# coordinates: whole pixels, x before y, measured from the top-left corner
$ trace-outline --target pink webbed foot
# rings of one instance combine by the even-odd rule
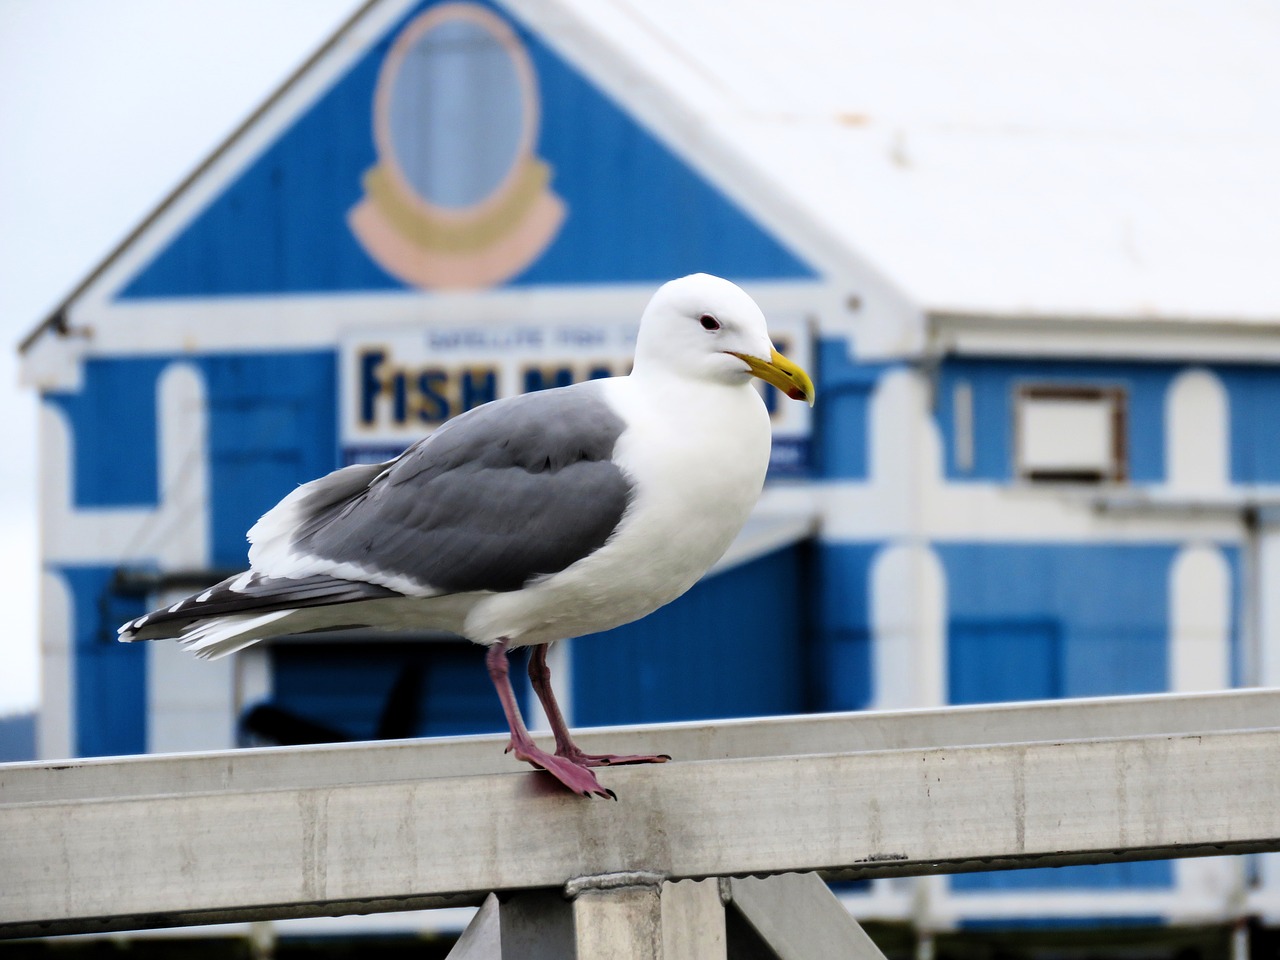
[[[670,755],[620,755],[608,754],[598,755],[586,754],[575,746],[571,751],[557,751],[558,755],[580,766],[587,767],[610,766],[653,763],[664,763],[671,760]]]
[[[512,742],[507,748],[507,752],[514,752],[515,757],[549,773],[563,785],[573,792],[585,797],[595,796],[617,800],[616,794],[612,790],[602,786],[590,769],[567,758],[546,752],[532,743],[523,745]]]
[[[532,687],[543,706],[556,740],[556,755],[581,767],[592,767],[650,763],[664,763],[671,759],[669,755],[615,755],[611,754],[595,755],[583,753],[574,743],[568,726],[557,702],[551,683],[550,671],[547,663],[548,645],[536,645],[531,652],[528,671]]]

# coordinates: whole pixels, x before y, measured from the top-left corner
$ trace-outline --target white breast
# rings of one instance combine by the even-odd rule
[[[561,572],[517,592],[494,595],[479,602],[467,617],[465,635],[484,644],[506,637],[513,645],[537,644],[605,630],[642,617],[684,593],[720,558],[743,526],[762,489],[770,451],[770,424],[763,402],[750,384],[736,387],[677,378],[640,379],[633,376],[600,382],[606,400],[628,423],[613,457],[633,481],[634,498],[615,535],[599,550]]]

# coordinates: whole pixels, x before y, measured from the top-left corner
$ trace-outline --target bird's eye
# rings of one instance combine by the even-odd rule
[[[713,316],[709,314],[703,314],[699,319],[701,326],[708,331],[715,331],[721,328],[720,322]]]

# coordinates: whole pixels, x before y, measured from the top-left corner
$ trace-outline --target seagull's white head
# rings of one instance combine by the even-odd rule
[[[794,399],[814,400],[814,387],[807,373],[774,349],[762,311],[746,292],[728,280],[705,274],[693,274],[664,284],[652,298],[642,315],[635,353],[635,372],[642,374],[650,370],[671,372],[681,376],[741,386],[756,376],[777,387]]]

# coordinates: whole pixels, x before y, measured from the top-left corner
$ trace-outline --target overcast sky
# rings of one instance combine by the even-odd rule
[[[0,715],[34,707],[38,698],[35,396],[18,385],[16,345],[144,216],[360,4],[355,0],[220,0],[203,3],[149,0],[0,0],[0,332],[5,347],[0,357],[0,566],[5,618],[0,635]]]

